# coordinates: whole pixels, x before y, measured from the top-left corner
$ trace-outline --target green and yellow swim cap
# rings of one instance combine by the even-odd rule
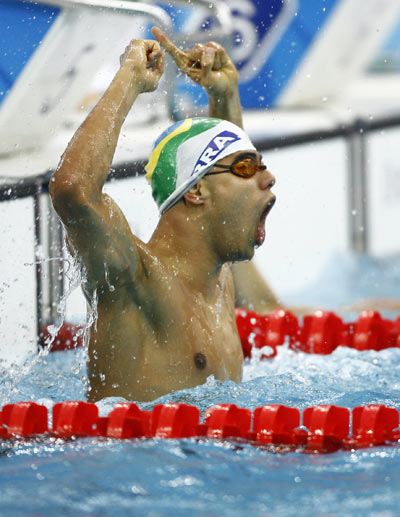
[[[161,214],[165,213],[171,207],[194,185],[198,182],[217,161],[231,154],[241,150],[255,150],[254,146],[244,131],[233,123],[216,118],[196,117],[177,122],[164,131],[153,145],[153,149],[145,169],[147,178],[151,184],[153,197],[157,203]]]

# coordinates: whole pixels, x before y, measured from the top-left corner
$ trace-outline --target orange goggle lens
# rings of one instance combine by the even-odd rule
[[[255,175],[258,170],[265,170],[266,166],[255,162],[254,159],[248,158],[242,158],[242,159],[234,163],[229,166],[217,164],[214,165],[215,168],[221,168],[225,170],[210,172],[209,171],[208,175],[220,174],[221,173],[230,172],[234,174],[243,178],[249,178]]]
[[[249,158],[247,158],[231,165],[231,171],[235,174],[242,177],[247,178],[251,177],[255,175],[257,171],[265,167],[266,166],[261,166]]]

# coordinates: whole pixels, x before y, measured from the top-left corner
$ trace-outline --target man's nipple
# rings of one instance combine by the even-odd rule
[[[194,355],[194,360],[196,367],[200,370],[204,369],[206,366],[206,358],[204,354],[199,352]]]

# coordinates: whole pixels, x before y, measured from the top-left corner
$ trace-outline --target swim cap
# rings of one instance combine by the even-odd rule
[[[177,122],[164,131],[156,141],[145,169],[147,173],[146,177],[151,184],[153,197],[158,205],[161,214],[165,213],[171,207],[194,185],[200,180],[217,161],[231,154],[241,150],[256,150],[248,137],[241,128],[230,122],[221,119],[196,117]]]

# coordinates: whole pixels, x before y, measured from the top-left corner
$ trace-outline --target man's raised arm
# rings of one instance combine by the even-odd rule
[[[242,115],[238,85],[239,75],[237,69],[224,48],[217,43],[211,42],[196,45],[191,49],[183,51],[176,47],[159,28],[154,27],[152,31],[154,36],[166,52],[170,54],[181,71],[202,87],[208,95],[209,105],[209,116],[227,120],[243,128]]]
[[[56,194],[63,183],[71,182],[79,185],[80,193],[92,197],[100,194],[107,177],[115,150],[122,125],[134,101],[140,93],[153,91],[157,88],[160,77],[162,73],[164,56],[157,42],[145,40],[133,40],[126,49],[120,59],[121,65],[113,80],[103,96],[79,128],[66,149],[52,182],[52,193]]]
[[[77,253],[85,267],[88,284],[95,288],[102,281],[113,282],[113,276],[118,278],[121,271],[135,266],[136,247],[127,222],[122,213],[112,199],[101,192],[109,171],[122,125],[137,96],[141,93],[156,90],[163,71],[164,56],[157,41],[143,40],[132,40],[121,57],[119,69],[107,90],[72,138],[50,183],[50,191],[53,203],[67,230],[67,239],[72,251]]]
[[[243,128],[242,111],[238,87],[239,75],[237,69],[224,48],[220,45],[214,42],[196,45],[191,49],[183,51],[177,48],[159,28],[153,28],[153,34],[164,50],[170,54],[180,70],[202,87],[207,94],[209,102],[209,116],[227,120]],[[237,305],[264,313],[282,307],[272,290],[265,281],[252,262],[233,264],[233,276],[235,287],[235,297]]]

